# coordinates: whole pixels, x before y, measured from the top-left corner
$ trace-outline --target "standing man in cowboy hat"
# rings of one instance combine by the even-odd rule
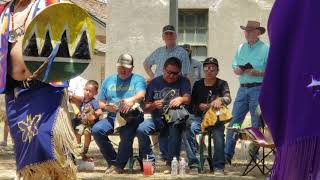
[[[240,45],[236,52],[232,65],[235,74],[239,76],[240,86],[235,99],[232,112],[233,118],[229,125],[229,129],[227,132],[225,152],[226,160],[227,164],[231,164],[231,160],[233,157],[237,138],[234,138],[234,133],[233,128],[239,128],[243,122],[247,113],[250,112],[251,116],[251,126],[256,128],[260,127],[261,123],[256,115],[256,109],[258,105],[258,100],[260,92],[265,68],[268,55],[269,49],[268,45],[267,45],[259,39],[259,36],[265,33],[265,28],[260,26],[260,22],[254,21],[248,21],[246,26],[240,26],[240,28],[244,30],[245,38],[248,41]]]

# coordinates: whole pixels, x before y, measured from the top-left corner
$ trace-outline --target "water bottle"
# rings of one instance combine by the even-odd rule
[[[179,175],[184,176],[186,173],[186,166],[187,164],[184,158],[181,158],[180,162],[179,163]]]
[[[240,157],[241,161],[247,162],[249,160],[248,151],[250,142],[246,140],[241,140],[241,144]]]
[[[178,162],[176,157],[174,157],[171,163],[171,176],[177,176],[178,172]]]

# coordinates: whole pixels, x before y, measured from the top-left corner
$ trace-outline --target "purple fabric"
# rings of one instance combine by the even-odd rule
[[[260,103],[263,117],[266,121],[271,131],[277,150],[275,163],[271,179],[320,179],[319,167],[320,153],[320,122],[319,118],[320,106],[320,82],[320,62],[320,51],[319,47],[320,39],[320,1],[316,0],[277,0],[274,5],[270,16],[268,26],[270,42],[270,49],[269,56],[260,98]],[[313,78],[315,83],[311,84]]]

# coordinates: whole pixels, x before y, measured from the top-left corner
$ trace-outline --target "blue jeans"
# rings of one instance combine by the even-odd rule
[[[109,116],[105,119],[100,120],[94,125],[92,129],[92,133],[97,144],[103,156],[109,165],[114,165],[122,169],[124,168],[133,151],[132,145],[136,133],[136,129],[143,120],[143,114],[132,122],[120,128],[119,132],[120,136],[120,141],[118,149],[118,155],[116,152],[107,135],[113,134],[114,122],[115,117]]]
[[[167,131],[163,133],[159,133],[161,134],[158,136],[159,147],[161,155],[161,158],[166,161],[168,158],[168,133]]]
[[[168,148],[168,133],[167,131],[163,131],[163,133],[160,132],[160,135],[158,135],[158,142],[161,155],[160,153],[160,155],[162,160],[166,161],[167,160]],[[152,118],[148,119],[144,119],[147,120],[151,120],[152,122]],[[162,129],[161,127],[160,129]]]
[[[224,148],[225,144],[224,133],[224,124],[222,123],[218,123],[209,130],[212,131],[212,136],[214,143],[214,153],[213,158],[212,165],[214,169],[224,169],[225,164],[224,155]],[[198,164],[199,162],[197,158],[196,157],[196,134],[199,134],[201,131],[201,123],[202,119],[199,117],[195,117],[195,118],[192,122],[190,129],[188,129],[187,134],[187,138],[189,146],[186,146],[187,150],[187,154],[189,161],[189,166],[193,164]]]
[[[160,130],[160,138],[163,134],[165,137],[167,133],[168,135],[168,152],[166,162],[167,160],[167,165],[170,165],[173,158],[174,157],[175,157],[179,158],[180,154],[181,140],[181,136],[182,130],[173,126],[172,123],[165,127],[164,123],[160,122],[162,120],[146,120],[140,124],[137,130],[137,135],[139,143],[139,146],[140,156],[145,159],[148,154],[148,158],[155,162],[155,157],[151,148],[150,144],[151,144],[149,136],[155,132]]]
[[[259,119],[256,114],[256,110],[258,105],[258,100],[261,88],[261,86],[255,86],[257,87],[248,88],[244,87],[240,87],[237,93],[234,104],[232,113],[233,117],[230,123],[229,122],[229,127],[231,127],[236,123],[241,125],[243,122],[247,113],[250,112],[251,116],[251,123],[252,127],[258,128],[262,125]],[[237,139],[236,135],[235,137],[234,131],[229,129],[227,132],[226,143],[225,152],[226,158],[230,159],[230,161],[233,157],[235,152],[235,147]]]

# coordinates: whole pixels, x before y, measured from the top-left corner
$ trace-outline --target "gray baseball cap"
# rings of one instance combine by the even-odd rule
[[[133,57],[129,54],[121,54],[119,57],[117,62],[116,65],[118,67],[132,68],[133,66],[133,61],[134,63]]]
[[[171,32],[175,33],[176,31],[174,26],[172,25],[167,25],[165,26],[164,26],[162,31],[164,32],[162,33]]]

